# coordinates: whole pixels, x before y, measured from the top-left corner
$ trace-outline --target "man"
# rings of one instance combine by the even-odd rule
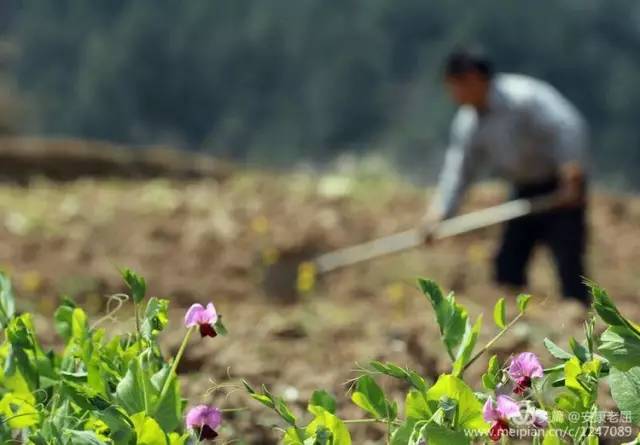
[[[526,285],[526,267],[534,246],[540,242],[548,245],[554,257],[564,296],[577,299],[585,304],[589,302],[588,288],[583,284],[586,233],[585,210],[585,169],[588,138],[586,124],[574,106],[549,84],[526,76],[510,74],[495,74],[490,60],[480,51],[464,49],[455,51],[448,56],[445,66],[446,86],[455,102],[461,106],[452,123],[451,138],[439,184],[437,196],[427,212],[423,224],[427,242],[438,223],[454,215],[464,192],[484,164],[512,185],[514,198],[532,198],[553,193],[558,197],[558,206],[553,210],[520,218],[507,223],[495,261],[495,279],[502,285],[519,288]]]

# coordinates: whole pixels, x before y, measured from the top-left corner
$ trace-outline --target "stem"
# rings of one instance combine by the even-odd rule
[[[154,415],[156,411],[163,401],[167,394],[171,383],[172,383],[177,367],[183,355],[187,345],[189,339],[196,327],[190,327],[184,337],[177,354],[173,361],[171,368],[168,375],[165,380],[157,402],[151,414]]]
[[[343,423],[346,424],[356,424],[375,423],[380,422],[379,420],[375,419],[353,419],[351,420],[343,420]]]
[[[142,378],[142,388],[144,405],[145,413],[149,413],[149,407],[148,392],[147,383],[148,383],[146,378]],[[140,366],[144,373],[146,374],[145,366],[144,362],[146,361],[143,359],[144,355],[140,355]]]
[[[141,337],[141,325],[138,304],[134,302],[134,307],[135,319],[136,329],[138,336],[138,341],[140,341]]]
[[[359,419],[343,420],[342,422],[345,424],[363,424],[378,423],[382,423],[394,425],[400,425],[403,423],[402,422],[395,420],[391,421],[387,420],[370,418],[365,418],[367,419]]]
[[[482,355],[488,350],[509,330],[524,316],[524,312],[520,312],[508,325],[493,338],[471,358],[467,364],[463,368],[463,372],[468,368]]]
[[[238,408],[232,408],[220,409],[221,412],[239,412],[248,410],[248,408],[246,407],[242,407]]]

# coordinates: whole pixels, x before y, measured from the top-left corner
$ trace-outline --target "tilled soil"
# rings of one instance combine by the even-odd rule
[[[213,401],[227,408],[248,408],[228,415],[224,436],[253,444],[275,444],[277,418],[247,398],[238,388],[241,377],[256,385],[264,383],[291,402],[301,413],[312,388],[325,388],[340,396],[342,417],[355,419],[362,415],[348,403],[345,392],[356,368],[375,358],[410,366],[431,378],[448,369],[430,305],[415,288],[415,277],[427,276],[456,292],[474,318],[484,312],[483,342],[495,334],[491,313],[496,298],[506,295],[512,316],[516,298],[491,285],[491,257],[500,231],[497,227],[438,242],[431,246],[338,271],[321,278],[314,290],[294,301],[266,296],[260,280],[268,261],[291,252],[321,252],[411,227],[423,212],[425,192],[393,177],[358,177],[296,173],[281,174],[245,171],[236,173],[221,182],[214,179],[182,180],[147,180],[81,179],[62,183],[32,179],[27,186],[0,184],[0,265],[12,273],[22,309],[37,311],[39,329],[45,341],[54,345],[57,341],[48,318],[64,293],[83,302],[96,319],[106,311],[108,295],[125,290],[116,269],[127,265],[146,277],[151,294],[172,299],[172,320],[163,340],[168,351],[176,350],[184,331],[180,321],[185,308],[192,303],[214,301],[231,333],[226,337],[192,341],[180,370],[190,402]],[[591,202],[590,223],[589,276],[608,289],[628,317],[640,319],[637,303],[640,278],[636,268],[640,258],[640,199],[629,196],[614,196],[598,192]],[[533,260],[530,292],[535,296],[529,315],[492,350],[505,358],[514,351],[535,350],[548,365],[552,359],[540,349],[545,335],[564,344],[570,335],[581,336],[581,323],[586,315],[579,305],[564,301],[557,294],[552,262],[542,249]],[[464,211],[495,204],[504,196],[498,187],[488,186],[474,190]],[[358,426],[354,443],[379,443],[383,431]],[[117,314],[118,322],[105,321],[114,332],[130,322],[127,306]],[[469,381],[477,382],[487,361],[479,360],[468,372]],[[398,397],[401,385],[384,379],[386,389]]]

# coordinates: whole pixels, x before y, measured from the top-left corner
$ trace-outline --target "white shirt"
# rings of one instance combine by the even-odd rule
[[[516,185],[523,185],[548,181],[558,174],[559,166],[569,162],[575,162],[586,168],[588,137],[587,125],[577,109],[553,87],[545,82],[522,75],[500,74],[492,78],[486,110],[479,112],[471,106],[461,106],[452,122],[450,142],[438,188],[438,197],[432,205],[447,218],[455,213],[465,189],[483,167],[488,167],[498,176]]]

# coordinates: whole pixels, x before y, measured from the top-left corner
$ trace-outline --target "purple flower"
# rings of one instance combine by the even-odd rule
[[[222,412],[217,408],[206,405],[198,405],[189,410],[186,416],[186,425],[187,429],[194,430],[197,435],[199,440],[211,440],[216,438],[218,434],[215,430],[219,427],[222,421]]]
[[[543,429],[547,427],[548,425],[548,413],[544,410],[540,409],[536,409],[534,413],[533,424],[536,428],[540,428]]]
[[[536,355],[530,352],[525,352],[519,354],[512,358],[509,366],[508,373],[510,377],[515,383],[514,393],[519,395],[525,392],[531,385],[532,378],[543,377],[543,369]]]
[[[500,395],[495,402],[491,397],[487,400],[483,408],[483,416],[484,420],[492,424],[489,433],[490,440],[497,441],[509,428],[509,419],[520,415],[520,409],[518,404],[508,396]]]
[[[189,308],[185,316],[185,326],[189,328],[196,326],[199,326],[199,330],[202,337],[208,336],[213,337],[217,336],[214,326],[218,319],[218,315],[214,306],[213,303],[209,303],[206,308],[197,302]]]

